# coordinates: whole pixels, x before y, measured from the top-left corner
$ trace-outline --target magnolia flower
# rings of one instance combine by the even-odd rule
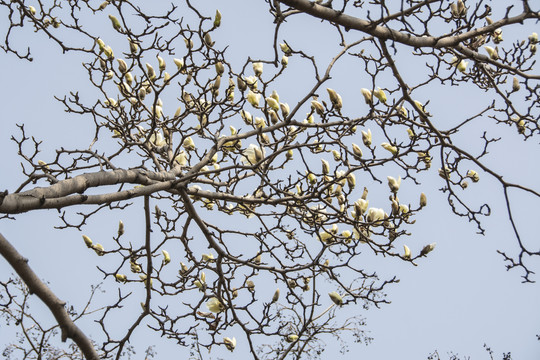
[[[289,44],[284,43],[280,43],[280,47],[281,51],[287,55],[289,55],[291,52],[291,50],[289,46],[287,45]]]
[[[327,88],[327,91],[329,95],[330,99],[330,100],[336,109],[339,110],[342,108],[342,104],[343,105],[341,96],[334,90],[330,88]]]
[[[390,176],[387,177],[388,181],[388,186],[390,187],[391,191],[395,193],[399,190],[401,182],[401,177],[398,177],[397,181],[395,178],[394,178]]]
[[[119,21],[116,17],[112,15],[108,15],[109,19],[110,19],[114,29],[120,32],[122,28],[121,29],[121,25]]]
[[[82,235],[82,237],[87,247],[91,248],[93,243],[91,239],[87,236],[86,235]]]
[[[210,254],[203,254],[202,257],[202,261],[205,262],[209,262],[214,260],[214,256],[211,252]]]
[[[517,77],[513,77],[512,90],[515,91],[521,90],[520,89],[520,85],[519,81]]]
[[[154,80],[156,78],[156,74],[154,68],[148,63],[146,63],[147,73],[147,75],[150,80]]]
[[[385,219],[386,215],[383,209],[381,208],[370,208],[368,209],[367,220],[369,222],[375,222],[380,221]]]
[[[373,101],[372,93],[371,90],[364,88],[363,89],[362,87],[361,92],[364,97],[366,104],[371,105]]]
[[[188,151],[196,150],[194,149],[196,148],[193,139],[190,137],[188,137],[184,139],[183,143],[183,147]]]
[[[341,296],[335,291],[333,291],[329,293],[328,294],[331,299],[336,305],[340,306],[343,304],[343,300]]]
[[[408,116],[408,112],[406,108],[402,106],[401,106],[399,110],[399,115],[400,115],[405,118],[409,117]]]
[[[458,0],[457,3],[452,3],[450,7],[452,15],[455,18],[461,18],[466,16],[467,10],[462,0]]]
[[[495,48],[488,46],[484,46],[485,49],[489,55],[492,60],[497,60],[499,59],[498,52],[497,48]]]
[[[166,145],[166,142],[160,132],[156,132],[158,133],[153,133],[150,137],[150,142],[156,146],[159,147]]]
[[[420,256],[424,256],[431,252],[435,248],[436,244],[437,243],[432,243],[427,245],[421,250],[420,255]]]
[[[354,174],[355,173],[349,173],[346,178],[347,182],[348,185],[350,189],[353,189],[356,185],[356,178]]]
[[[455,65],[458,70],[463,73],[465,72],[467,67],[469,63],[470,62],[464,61],[466,60],[462,60],[458,62],[456,57],[456,61]]]
[[[119,236],[123,235],[125,230],[124,228],[124,224],[120,219],[118,229],[118,234]]]
[[[474,183],[475,181],[475,183],[479,181],[479,175],[476,171],[472,170],[469,170],[467,173],[467,177],[471,178]]]
[[[298,335],[294,334],[289,334],[286,339],[287,342],[292,343],[298,340]]]
[[[407,214],[409,211],[409,207],[407,205],[403,204],[399,204],[399,212],[401,212],[403,214]]]
[[[98,256],[103,256],[105,252],[104,248],[100,243],[91,246],[94,251],[95,251]]]
[[[127,276],[123,274],[115,274],[116,281],[119,282],[123,282],[123,283],[127,282]]]
[[[319,240],[324,243],[327,244],[331,243],[332,237],[333,239],[333,234],[329,232],[326,229],[318,234]]]
[[[357,145],[353,143],[352,146],[354,156],[357,160],[360,159],[363,155],[363,153],[360,147]]]
[[[394,155],[397,155],[398,153],[398,148],[388,143],[385,142],[380,145],[384,148],[384,149],[390,152]]]
[[[183,59],[180,59],[174,58],[173,61],[177,67],[178,70],[182,70],[183,66],[184,68],[184,63]]]
[[[534,44],[536,44],[538,41],[538,34],[535,32],[534,32],[528,37],[529,43]]]
[[[311,108],[314,110],[321,116],[323,115],[325,110],[322,104],[316,100],[312,100],[311,103]]]
[[[290,108],[288,104],[286,103],[279,103],[280,107],[283,117],[284,118],[285,118],[289,115],[290,111]]]
[[[250,144],[246,150],[244,150],[243,155],[244,155],[241,159],[242,163],[247,166],[254,165],[264,159],[265,155],[265,151],[258,146],[254,144]]]
[[[281,63],[285,68],[288,64],[288,57],[285,55],[283,55],[281,61]]]
[[[217,297],[212,297],[206,304],[207,308],[212,312],[214,313],[218,313],[224,310],[225,308],[225,306],[221,303]]]
[[[279,288],[277,288],[272,298],[272,303],[274,303],[278,301],[279,300],[280,292]]]
[[[362,199],[358,199],[354,204],[355,214],[356,217],[359,217],[366,212],[369,204],[369,200]]]
[[[166,250],[162,250],[163,258],[164,256],[163,263],[166,264],[170,263],[171,259],[169,254]]]
[[[420,207],[425,207],[427,204],[427,198],[425,194],[423,193],[421,193],[420,198]]]
[[[362,134],[362,139],[365,146],[369,147],[372,143],[372,134],[370,129],[369,128],[367,132],[366,132],[362,130],[361,132]]]
[[[28,7],[28,8],[31,14],[34,15],[36,14],[36,10],[35,7],[31,6]]]
[[[250,104],[254,107],[258,107],[260,102],[261,94],[256,94],[250,90],[247,96],[247,99]]]
[[[383,90],[379,87],[378,86],[378,90],[374,90],[373,93],[374,96],[378,98],[380,102],[386,103],[387,99],[387,97]]]
[[[322,170],[323,174],[328,174],[330,170],[330,167],[328,161],[327,161],[323,159],[321,159],[322,165]]]
[[[236,342],[237,344],[235,337],[234,337],[231,339],[227,337],[224,337],[223,341],[227,349],[231,351],[231,352],[234,351],[234,350],[236,346]]]
[[[256,76],[259,77],[263,72],[263,63],[261,62],[257,62],[253,63],[253,69]]]
[[[127,71],[127,66],[126,62],[122,59],[117,59],[119,71],[122,73],[126,73]]]
[[[503,33],[502,29],[498,28],[493,31],[492,38],[494,43],[498,44],[502,42],[503,40],[502,33]]]
[[[404,249],[404,253],[403,258],[406,259],[410,259],[411,257],[411,252],[407,245],[403,245]]]
[[[252,114],[245,110],[241,110],[240,113],[241,116],[245,123],[248,125],[252,124],[253,119]]]
[[[183,151],[182,151],[173,159],[181,166],[185,166],[187,163],[187,157],[185,152]]]
[[[133,273],[138,273],[142,271],[142,269],[140,265],[135,262],[131,261],[130,264],[130,268]]]
[[[157,57],[159,68],[162,72],[163,71],[166,69],[166,64],[163,58],[158,55]]]
[[[214,25],[215,28],[219,27],[221,23],[221,20],[222,16],[219,10],[216,10],[214,21],[213,25]],[[235,343],[236,345],[236,341],[235,339]],[[233,348],[234,350],[234,347]]]

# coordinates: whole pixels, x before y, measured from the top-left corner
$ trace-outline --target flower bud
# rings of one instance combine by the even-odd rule
[[[392,153],[394,156],[398,154],[398,148],[388,143],[385,142],[381,144],[381,145],[384,149]]]
[[[114,29],[118,31],[119,33],[122,30],[121,25],[119,21],[115,16],[111,15],[108,15],[109,19],[110,19]]]
[[[213,25],[214,25],[215,28],[219,27],[221,23],[222,16],[219,10],[216,10],[214,21]]]
[[[403,258],[409,260],[411,257],[411,252],[407,245],[403,245],[404,249],[404,253]]]
[[[423,193],[421,193],[420,198],[420,207],[425,207],[427,204],[427,198],[425,194]]]
[[[272,298],[272,303],[274,303],[278,301],[279,300],[280,292],[279,288],[277,288]]]
[[[333,292],[328,293],[329,296],[334,303],[339,306],[342,306],[343,302],[342,297],[335,291],[331,291]]]
[[[497,48],[495,48],[488,46],[484,46],[485,49],[492,60],[498,60],[499,58]]]
[[[390,176],[387,177],[388,183],[388,185],[391,191],[395,193],[399,190],[401,182],[401,177],[398,177],[397,181],[395,178],[394,178]]]
[[[436,243],[432,243],[428,245],[426,245],[422,250],[421,249],[420,256],[424,256],[433,251],[436,245]]]
[[[262,75],[263,71],[263,63],[261,62],[256,62],[252,64],[254,72],[257,77],[260,77]]]
[[[87,247],[91,248],[93,243],[91,239],[88,236],[84,235],[82,236],[85,243]]]
[[[127,276],[123,274],[116,274],[115,277],[117,282],[121,282],[126,283],[127,281]]]
[[[362,94],[365,100],[365,103],[369,105],[371,105],[373,101],[372,93],[371,90],[370,90],[366,88],[362,88],[361,91]]]
[[[379,99],[382,103],[386,103],[387,99],[387,97],[383,90],[379,87],[378,90],[374,90],[373,93],[374,96]]]

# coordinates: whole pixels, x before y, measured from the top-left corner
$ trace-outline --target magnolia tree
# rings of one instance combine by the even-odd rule
[[[41,154],[42,139],[32,136],[22,123],[12,138],[18,149],[24,182],[0,195],[2,222],[18,219],[18,214],[44,209],[58,209],[62,229],[79,229],[80,253],[95,256],[88,270],[99,268],[104,296],[92,286],[86,306],[77,310],[64,304],[17,250],[17,238],[7,239],[0,234],[0,252],[18,275],[1,279],[0,310],[7,323],[18,328],[19,341],[9,344],[4,354],[12,358],[118,359],[135,350],[129,344],[139,333],[148,331],[201,357],[226,349],[251,355],[254,359],[316,357],[323,351],[322,339],[350,331],[357,341],[368,341],[361,318],[345,314],[388,302],[383,292],[397,277],[380,278],[365,266],[365,259],[377,255],[417,265],[427,261],[436,244],[431,241],[411,244],[415,220],[430,204],[421,185],[427,174],[436,172],[452,211],[472,222],[483,232],[481,217],[490,213],[489,197],[481,207],[473,204],[470,190],[490,178],[499,184],[519,249],[514,255],[500,249],[508,268],[519,268],[525,281],[534,281],[529,260],[540,253],[523,240],[512,212],[510,190],[517,190],[533,198],[540,195],[529,183],[508,181],[489,157],[491,148],[506,138],[534,142],[539,132],[539,75],[535,60],[538,36],[516,25],[538,23],[538,5],[525,1],[493,4],[480,0],[394,2],[279,0],[266,1],[275,28],[271,55],[264,59],[244,44],[245,58],[241,61],[227,50],[226,35],[220,36],[222,22],[242,22],[242,14],[227,18],[222,3],[138,4],[134,1],[0,1],[4,22],[3,51],[24,61],[32,61],[32,51],[16,37],[27,28],[57,51],[80,54],[88,83],[59,99],[67,111],[94,125],[90,140],[77,133],[86,144],[72,149],[59,144],[54,155]],[[323,65],[314,54],[322,50],[308,48],[288,34],[286,25],[301,17],[319,18],[318,26],[337,40],[331,60]],[[446,122],[437,119],[444,115],[429,103],[441,98],[459,107],[460,99],[446,98],[443,90],[426,98],[424,89],[458,86],[491,101]],[[28,305],[31,293],[37,296],[55,317],[55,326],[42,327]],[[106,238],[95,239],[93,219],[103,213],[120,221]],[[124,235],[131,225],[122,214],[144,212],[144,231]],[[339,78],[341,64],[348,69],[340,87],[326,85],[334,75]],[[483,128],[473,142],[458,140],[478,130],[477,123]],[[487,130],[503,128],[504,137],[492,137]],[[301,82],[294,80],[300,68],[310,75]],[[411,82],[407,73],[413,67],[422,75]],[[134,317],[118,328],[119,319],[127,312]],[[79,326],[86,318],[96,321],[89,329]],[[49,261],[60,261],[62,253],[54,253]],[[94,305],[96,293],[105,299]]]

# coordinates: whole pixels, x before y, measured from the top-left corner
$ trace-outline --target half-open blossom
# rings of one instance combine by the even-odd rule
[[[225,308],[225,306],[221,303],[217,297],[212,297],[206,304],[207,308],[212,312],[214,313],[218,313],[224,310]]]
[[[373,100],[372,94],[371,90],[370,90],[366,88],[362,88],[361,91],[362,94],[365,100],[366,104],[368,104],[368,105],[372,104]]]
[[[369,222],[373,222],[380,221],[385,219],[386,215],[383,209],[381,208],[369,208],[368,210],[367,221]]]
[[[372,143],[372,134],[370,129],[368,129],[367,132],[362,130],[361,132],[362,134],[362,139],[365,146],[369,147]]]
[[[263,72],[263,63],[261,62],[257,62],[253,63],[253,69],[256,76],[259,77]]]
[[[394,177],[389,176],[387,177],[388,181],[388,186],[389,186],[391,191],[395,193],[399,190],[401,182],[401,177],[398,177],[397,181]]]
[[[247,96],[247,99],[250,104],[254,107],[258,107],[260,102],[261,94],[257,94],[253,92],[250,90]]]
[[[388,143],[385,142],[380,145],[384,148],[384,149],[390,152],[394,155],[397,155],[398,151],[398,148]]]
[[[235,337],[232,338],[224,337],[224,343],[227,349],[231,351],[231,352],[234,351],[235,348],[237,343]]]
[[[265,156],[265,151],[258,146],[254,144],[250,144],[246,150],[244,150],[242,159],[241,160],[245,166],[253,165],[261,161]]]

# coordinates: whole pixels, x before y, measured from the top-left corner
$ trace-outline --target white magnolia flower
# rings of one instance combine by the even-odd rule
[[[391,191],[395,193],[399,190],[401,182],[401,177],[398,177],[397,181],[394,177],[389,176],[387,177],[388,181],[388,185]]]
[[[206,304],[207,307],[210,311],[214,313],[218,313],[224,310],[225,308],[225,306],[220,302],[218,298],[214,297],[212,297]]]
[[[370,222],[374,222],[384,220],[386,215],[383,209],[381,208],[369,208],[368,210],[367,221]]]
[[[258,146],[254,144],[250,144],[249,146],[243,153],[244,156],[241,159],[242,163],[247,166],[253,165],[264,159],[265,155],[265,151]]]

